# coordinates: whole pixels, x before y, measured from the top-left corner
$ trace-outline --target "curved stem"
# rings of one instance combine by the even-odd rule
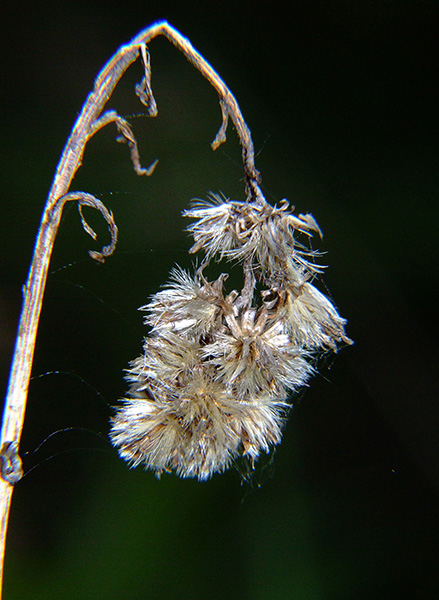
[[[137,145],[128,123],[111,111],[102,115],[103,110],[120,78],[130,65],[142,54],[145,72],[142,82],[136,89],[137,95],[147,107],[151,117],[156,114],[155,102],[151,92],[149,56],[146,50],[146,44],[159,35],[165,36],[209,82],[219,94],[222,116],[222,125],[212,145],[214,149],[225,140],[227,121],[230,116],[241,142],[247,196],[248,200],[265,202],[259,187],[260,176],[254,165],[254,149],[249,128],[247,127],[235,98],[217,73],[193,47],[190,42],[166,22],[158,22],[139,33],[131,42],[119,49],[103,68],[95,82],[93,91],[89,95],[75,124],[60,159],[42,216],[26,285],[23,289],[23,305],[16,340],[4,410],[0,446],[0,457],[5,468],[1,469],[0,488],[0,595],[3,569],[3,560],[10,502],[14,484],[19,478],[19,459],[17,451],[21,438],[38,325],[50,259],[64,204],[68,200],[78,200],[80,204],[89,203],[83,199],[90,196],[83,193],[67,194],[75,174],[81,165],[86,143],[99,129],[111,122],[115,122],[122,136],[129,146],[136,171],[140,174],[150,174],[153,169],[142,169],[138,160]],[[95,253],[94,259],[111,254],[113,243],[110,250],[105,249],[100,253]],[[111,229],[113,238],[115,243],[115,229]]]

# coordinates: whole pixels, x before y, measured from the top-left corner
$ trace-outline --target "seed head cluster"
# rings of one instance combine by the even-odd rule
[[[213,473],[225,471],[238,456],[247,457],[252,464],[264,452],[280,442],[290,396],[307,383],[319,354],[351,342],[344,332],[345,323],[330,300],[310,282],[324,269],[316,263],[317,254],[304,241],[315,233],[322,234],[312,215],[295,215],[286,200],[274,208],[262,198],[246,202],[231,201],[213,194],[207,201],[196,201],[183,215],[194,220],[188,229],[195,240],[190,252],[204,252],[203,262],[193,275],[176,266],[171,273],[170,282],[140,309],[146,312],[145,322],[150,328],[141,356],[131,363],[127,378],[130,383],[129,393],[113,419],[110,436],[120,455],[134,467],[141,464],[159,475],[164,471],[174,471],[181,476],[207,480]],[[210,282],[204,273],[212,259],[230,261],[243,267],[243,286],[241,292],[225,290],[226,272]]]

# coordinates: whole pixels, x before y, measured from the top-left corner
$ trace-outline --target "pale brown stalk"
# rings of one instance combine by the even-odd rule
[[[218,93],[222,115],[222,124],[212,144],[214,150],[225,141],[228,118],[232,120],[241,143],[247,200],[265,202],[259,188],[260,176],[254,165],[254,149],[250,132],[243,118],[236,100],[220,77],[193,47],[191,43],[166,22],[158,22],[139,33],[131,42],[121,47],[108,62],[97,77],[94,86],[83,107],[61,156],[42,216],[27,281],[23,289],[23,306],[18,328],[3,416],[0,446],[1,469],[0,488],[0,595],[9,510],[13,488],[22,476],[22,468],[18,452],[24,420],[28,390],[40,314],[50,259],[63,208],[67,201],[78,201],[83,227],[94,238],[94,233],[82,216],[81,207],[87,205],[99,210],[108,224],[112,242],[100,252],[90,252],[92,258],[102,261],[113,252],[117,239],[117,229],[112,215],[98,199],[84,192],[69,192],[70,185],[81,164],[86,144],[92,136],[107,124],[115,123],[122,140],[128,144],[135,170],[139,175],[152,173],[155,163],[148,169],[141,168],[135,136],[128,122],[113,111],[102,112],[120,78],[128,68],[140,55],[143,61],[145,73],[141,83],[136,88],[136,93],[147,108],[150,116],[155,116],[157,110],[151,88],[151,76],[149,58],[146,46],[152,39],[160,35],[165,36],[209,82]]]

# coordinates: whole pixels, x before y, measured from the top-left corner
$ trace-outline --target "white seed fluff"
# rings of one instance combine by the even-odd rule
[[[317,253],[310,251],[299,238],[321,232],[312,215],[294,215],[286,200],[278,207],[271,206],[261,198],[253,202],[230,201],[218,196],[211,196],[208,202],[199,201],[183,214],[196,220],[189,228],[194,240],[193,252],[204,251],[202,266],[192,275],[177,267],[171,273],[170,283],[140,309],[146,312],[145,322],[150,327],[141,356],[132,362],[127,373],[130,389],[113,419],[110,436],[120,455],[133,466],[142,465],[159,475],[165,471],[175,471],[180,477],[194,477],[204,480],[228,468],[238,456],[245,456],[252,462],[280,442],[290,396],[306,385],[315,368],[317,354],[330,350],[336,351],[339,345],[352,343],[344,332],[345,321],[328,298],[309,282],[323,269],[313,261]],[[210,283],[203,274],[211,259],[232,260],[243,265],[244,284],[241,292],[224,293],[225,274]]]

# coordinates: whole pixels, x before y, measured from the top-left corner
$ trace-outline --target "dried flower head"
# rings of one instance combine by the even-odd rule
[[[132,363],[127,375],[131,385],[128,396],[114,418],[110,435],[121,456],[133,466],[141,464],[159,474],[173,470],[182,477],[197,477],[202,480],[226,469],[241,454],[252,462],[279,442],[290,395],[306,384],[313,371],[317,354],[351,341],[344,334],[345,320],[340,317],[330,300],[308,281],[323,268],[311,261],[314,256],[299,239],[300,235],[309,236],[320,230],[312,215],[294,215],[285,200],[279,208],[270,206],[261,196],[254,202],[229,201],[219,196],[212,196],[208,202],[197,201],[184,215],[196,219],[189,229],[196,241],[190,252],[204,251],[205,259],[194,276],[177,267],[171,272],[171,281],[143,307],[150,332],[145,341],[142,355]],[[224,293],[225,273],[211,283],[203,275],[211,259],[227,259],[243,264],[244,282],[241,292]],[[258,282],[264,287],[258,297],[256,287]]]
[[[217,335],[214,342],[205,346],[204,355],[210,364],[215,366],[217,380],[222,380],[224,385],[234,391],[235,397],[240,398],[252,397],[260,393],[277,398],[287,398],[289,391],[295,391],[305,384],[313,369],[305,359],[305,353],[301,347],[295,344],[285,330],[284,323],[280,320],[268,320],[267,312],[264,308],[257,319],[255,309],[249,309],[242,316],[240,325],[232,315],[225,320],[229,326],[226,331]]]
[[[282,200],[280,207],[273,207],[260,197],[258,202],[240,202],[228,200],[212,193],[208,201],[197,200],[183,215],[197,220],[188,229],[194,237],[195,243],[189,252],[193,253],[203,249],[208,259],[214,257],[232,259],[240,261],[252,260],[266,276],[275,275],[286,268],[301,280],[307,271],[311,273],[321,272],[322,268],[309,260],[316,255],[297,239],[300,233],[310,237],[314,231],[321,235],[320,229],[311,214],[295,216],[287,201]]]
[[[210,284],[206,281],[202,282],[201,277],[195,273],[193,277],[181,268],[177,267],[171,271],[171,280],[165,289],[155,294],[149,304],[140,308],[148,313],[145,322],[156,332],[168,330],[176,331],[195,330],[206,334],[217,326],[221,311],[223,281],[226,276],[222,275],[218,280]]]
[[[181,477],[198,477],[201,481],[209,478],[213,473],[224,471],[239,454],[244,454],[254,461],[262,452],[268,452],[270,445],[280,443],[283,409],[283,403],[261,393],[246,401],[238,401],[227,388],[212,378],[212,373],[201,369],[186,380],[185,384],[173,386],[146,385],[144,392],[137,392],[135,397],[126,400],[114,421],[111,436],[113,442],[119,449],[120,455],[134,466],[142,464],[159,475],[164,471],[175,470]]]
[[[141,356],[131,363],[127,376],[131,388],[113,419],[110,435],[121,456],[133,466],[142,464],[159,475],[164,471],[174,471],[182,477],[197,477],[203,480],[229,467],[236,457],[245,456],[252,462],[280,442],[286,413],[291,404],[290,397],[306,384],[314,371],[318,355],[350,342],[343,331],[345,323],[330,300],[311,283],[325,268],[317,262],[320,254],[311,248],[310,237],[323,234],[311,214],[296,214],[285,199],[276,207],[266,202],[259,185],[261,177],[254,164],[254,150],[251,135],[233,95],[221,79],[187,41],[167,29],[166,34],[204,75],[219,93],[223,121],[212,146],[215,150],[225,140],[228,120],[232,120],[241,143],[246,193],[245,201],[231,200],[222,195],[210,194],[208,200],[197,200],[182,214],[194,220],[188,229],[194,240],[190,253],[202,252],[203,259],[193,275],[177,267],[171,272],[170,282],[143,307],[150,330],[145,340]],[[242,291],[225,291],[226,272],[213,282],[205,276],[211,260],[224,261],[242,266]],[[139,89],[150,99],[149,61],[144,59],[149,69]]]

